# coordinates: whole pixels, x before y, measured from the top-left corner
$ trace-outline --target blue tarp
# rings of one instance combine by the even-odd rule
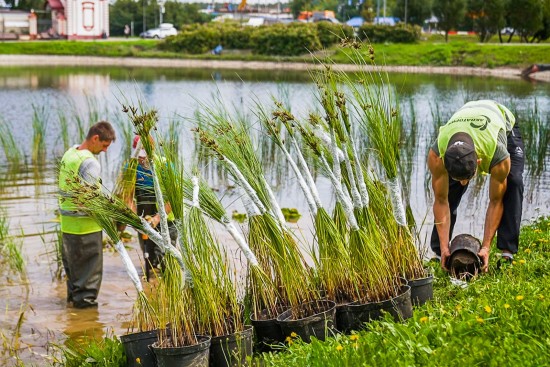
[[[361,17],[353,17],[346,22],[347,25],[353,27],[359,27],[365,22],[363,18]]]

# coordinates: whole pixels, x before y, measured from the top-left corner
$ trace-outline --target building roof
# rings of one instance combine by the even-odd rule
[[[62,4],[61,0],[47,0],[47,5],[53,10],[63,10],[64,8],[63,4]]]

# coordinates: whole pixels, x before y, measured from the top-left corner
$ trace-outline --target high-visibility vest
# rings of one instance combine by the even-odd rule
[[[510,118],[497,102],[483,100],[469,102],[456,112],[444,126],[440,127],[438,139],[438,146],[441,158],[443,158],[449,141],[453,135],[459,132],[467,133],[472,139],[474,143],[476,152],[481,161],[479,168],[482,173],[489,173],[490,169],[490,165],[497,147],[498,135],[501,130],[507,131],[507,122],[512,128],[516,119]]]
[[[64,155],[61,161],[59,172],[59,186],[60,192],[59,201],[59,205],[61,213],[61,230],[63,233],[84,235],[83,234],[95,233],[102,230],[95,220],[80,211],[70,198],[65,197],[75,183],[71,183],[74,177],[78,175],[80,166],[87,158],[96,159],[94,155],[87,149],[79,150],[74,147],[68,150]]]

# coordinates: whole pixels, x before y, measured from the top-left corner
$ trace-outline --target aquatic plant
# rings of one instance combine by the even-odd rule
[[[45,105],[39,106],[32,102],[32,108],[33,112],[32,119],[33,136],[32,145],[32,154],[31,156],[33,164],[37,165],[40,164],[40,165],[44,164],[46,157],[45,142],[46,136],[46,132],[48,129],[49,117],[49,113]]]
[[[14,131],[13,126],[9,123],[3,120],[2,116],[0,116],[0,144],[3,150],[5,158],[9,166],[10,170],[18,170],[20,166],[24,160],[24,156],[22,150],[14,137]]]

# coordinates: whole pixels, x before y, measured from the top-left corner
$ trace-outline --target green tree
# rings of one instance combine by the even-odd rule
[[[139,34],[144,30],[158,26],[160,19],[160,8],[156,0],[141,0],[137,1],[131,0],[117,0],[114,4],[110,6],[110,21],[111,35],[123,35],[124,26],[133,22],[135,34]],[[199,12],[200,6],[196,4],[186,4],[174,1],[168,1],[164,4],[165,10],[163,14],[163,22],[174,24],[178,29],[187,24],[198,23],[203,23],[210,20],[210,16]],[[145,5],[145,12],[143,11]]]
[[[507,4],[507,10],[509,26],[512,27],[519,36],[522,42],[528,42],[528,37],[532,37],[537,31],[544,28],[543,20],[544,10],[544,0],[509,0]]]
[[[472,21],[473,25],[473,29],[477,32],[480,42],[488,42],[491,37],[499,32],[505,25],[505,0],[468,0],[468,16]]]
[[[291,0],[289,4],[290,9],[295,19],[296,18],[297,18],[301,11],[311,11],[313,8],[313,1],[311,0]]]
[[[424,24],[424,20],[430,17],[431,13],[431,0],[397,0],[396,5],[394,9],[393,14],[404,22],[421,26]]]
[[[543,21],[543,28],[536,32],[533,36],[530,42],[534,42],[535,40],[538,44],[538,42],[547,40],[550,36],[550,0],[545,0],[544,2]]]
[[[375,6],[373,0],[365,0],[363,4],[362,9],[360,14],[365,21],[365,22],[372,23],[374,20],[375,15],[376,17],[376,11]]]
[[[204,23],[210,21],[211,17],[206,14],[200,13],[201,7],[197,4],[183,3],[175,1],[169,1],[165,3],[165,8],[164,21],[170,23],[174,24],[178,29],[187,24]]]
[[[466,0],[434,0],[432,10],[433,14],[439,19],[438,27],[445,32],[445,37],[446,43],[448,40],[448,34],[451,29],[456,29],[463,20],[465,15],[466,7]]]

